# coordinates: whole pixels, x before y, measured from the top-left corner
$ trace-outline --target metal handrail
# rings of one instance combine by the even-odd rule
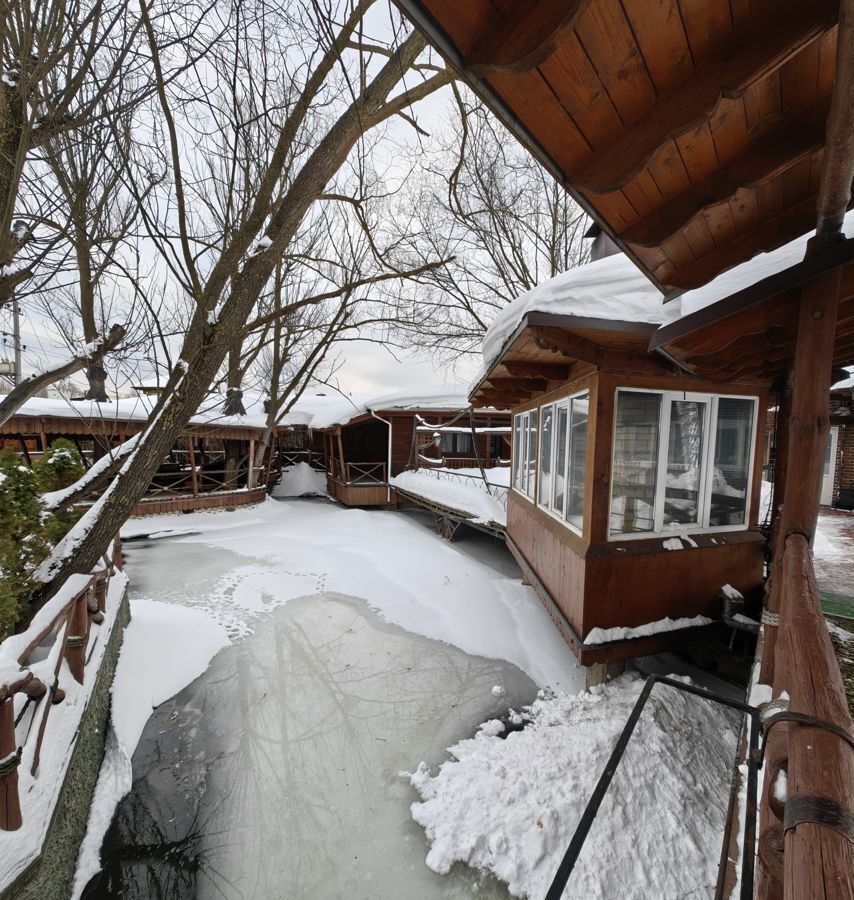
[[[740,900],[750,900],[753,896],[756,819],[756,791],[761,758],[758,749],[760,714],[756,707],[666,677],[653,674],[649,676],[607,762],[577,826],[574,834],[544,900],[560,900],[604,798],[643,710],[655,685],[660,683],[737,710],[749,716],[750,720],[748,747],[748,776],[740,894]],[[725,880],[719,876],[714,900],[722,900]],[[729,846],[730,832],[729,821],[723,838],[724,848]],[[728,858],[724,850],[721,856],[722,860]]]

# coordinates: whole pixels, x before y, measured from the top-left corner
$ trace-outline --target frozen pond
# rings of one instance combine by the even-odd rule
[[[253,621],[254,632],[219,653],[206,673],[152,715],[133,759],[134,788],[121,804],[105,845],[105,873],[83,896],[91,898],[350,898],[496,898],[509,896],[503,886],[459,866],[448,878],[435,875],[423,864],[428,847],[423,831],[408,816],[416,794],[398,772],[413,769],[422,759],[434,765],[446,758],[445,748],[473,732],[482,721],[532,701],[536,685],[513,664],[474,656],[383,622],[362,600],[325,592],[292,600]],[[247,559],[220,548],[162,540],[126,545],[126,557],[133,595],[202,606],[211,584]],[[180,556],[185,572],[189,560],[195,573],[175,584],[174,564]],[[490,689],[501,684],[507,694],[496,699]]]

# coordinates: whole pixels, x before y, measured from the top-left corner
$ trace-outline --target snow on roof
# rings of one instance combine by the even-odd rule
[[[630,259],[622,254],[615,254],[570,270],[554,277],[517,298],[500,311],[485,335],[482,350],[486,370],[493,363],[526,314],[536,311],[550,314],[663,325],[679,318],[679,301],[664,304],[662,295],[640,271]]]
[[[283,426],[305,425],[321,429],[337,425],[344,425],[373,411],[378,413],[402,410],[461,410],[467,408],[469,387],[465,385],[444,385],[408,389],[374,397],[366,396],[346,396],[338,394],[302,395],[282,421]]]
[[[699,288],[681,294],[681,313],[683,317],[707,307],[736,293],[756,283],[803,261],[808,240],[814,235],[813,229],[800,237],[770,252],[761,253],[744,263],[720,274],[714,280]],[[843,227],[846,237],[854,237],[854,210],[845,215]]]
[[[157,399],[143,394],[130,398],[121,398],[109,403],[99,403],[87,400],[70,400],[62,398],[30,398],[15,412],[16,416],[44,416],[90,420],[102,420],[106,422],[140,422],[147,421]],[[226,416],[221,413],[223,398],[216,395],[206,398],[198,412],[190,420],[190,425],[206,425],[228,427],[265,428],[265,418],[262,395],[244,394],[244,405],[248,414],[241,416]]]
[[[844,390],[850,389],[854,391],[854,371],[849,376],[849,377],[836,383],[831,386],[831,391]]]

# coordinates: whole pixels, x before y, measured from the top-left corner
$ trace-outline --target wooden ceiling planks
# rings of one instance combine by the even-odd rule
[[[530,4],[477,0],[397,0],[443,51],[605,229],[663,290],[691,288],[764,249],[776,246],[811,228],[808,208],[817,196],[823,134],[821,118],[834,80],[837,0],[581,0],[571,3],[543,0]],[[524,59],[510,73],[506,61],[515,55]]]

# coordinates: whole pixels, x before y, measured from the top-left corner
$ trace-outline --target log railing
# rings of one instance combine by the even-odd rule
[[[759,844],[761,867],[757,896],[767,900],[853,900],[854,891],[854,730],[842,678],[822,612],[808,544],[804,536],[795,532],[786,539],[780,571],[780,615],[774,650],[774,698],[785,698],[768,709],[765,718],[766,743]]]
[[[188,467],[175,471],[159,471],[153,478],[146,496],[180,496],[190,494],[194,495],[226,490],[236,490],[247,484],[247,471],[245,467],[238,470],[192,468]],[[253,470],[256,476],[256,485],[266,484],[265,466],[254,466]]]
[[[26,808],[22,814],[18,770],[24,752],[30,762],[30,775],[37,775],[43,743],[50,740],[49,715],[51,708],[65,699],[65,692],[59,683],[63,661],[67,663],[70,676],[81,685],[84,680],[92,624],[98,625],[103,622],[110,579],[116,569],[121,567],[121,548],[117,537],[112,549],[103,559],[103,566],[89,575],[72,575],[60,591],[35,614],[28,628],[21,633],[10,636],[0,644],[0,830],[17,830],[23,823]]]

